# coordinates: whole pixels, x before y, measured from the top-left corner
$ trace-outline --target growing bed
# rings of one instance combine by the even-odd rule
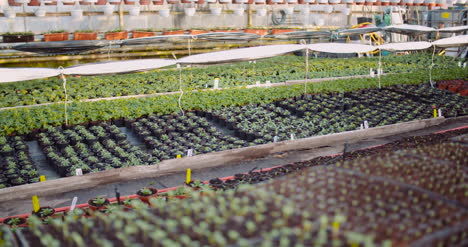
[[[224,181],[215,178],[210,182],[215,188],[228,190],[214,193],[207,187],[202,187],[202,192],[192,192],[190,199],[166,201],[162,195],[150,200],[150,205],[134,203],[132,208],[125,207],[123,211],[114,207],[105,213],[93,212],[91,217],[79,217],[84,211],[77,210],[62,219],[58,217],[43,225],[41,219],[31,217],[30,226],[11,235],[7,228],[1,228],[6,243],[16,247],[15,241],[43,246],[53,246],[64,244],[75,246],[107,245],[132,246],[136,244],[161,246],[165,245],[224,246],[230,245],[249,246],[256,244],[268,246],[289,246],[299,244],[307,246],[357,246],[364,245],[393,246],[407,245],[416,246],[463,246],[468,241],[466,202],[463,198],[466,173],[463,168],[468,161],[466,157],[468,128],[420,137],[413,137],[371,149],[361,150],[334,157],[321,157],[308,161],[262,171],[253,171],[246,174],[238,174]],[[441,171],[458,170],[460,174],[442,184],[426,179],[432,177],[441,176]],[[238,187],[241,183],[260,184],[255,186],[245,185]],[[420,160],[428,161],[422,166]],[[422,172],[425,176],[417,176]]]

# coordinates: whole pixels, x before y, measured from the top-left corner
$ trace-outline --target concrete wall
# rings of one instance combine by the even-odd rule
[[[60,3],[56,6],[28,6],[8,7],[8,0],[0,0],[0,14],[10,9],[14,10],[17,14],[15,18],[8,18],[0,15],[0,33],[13,32],[32,31],[37,34],[53,30],[66,30],[72,32],[76,30],[89,29],[104,31],[119,29],[119,6],[113,5],[115,12],[111,15],[105,15],[101,12],[107,7],[103,5],[64,6]],[[202,4],[197,6],[197,11],[194,16],[186,16],[183,9],[191,4],[179,4],[175,5],[162,5],[158,6],[148,5],[139,6],[141,12],[139,16],[129,16],[128,11],[136,5],[124,5],[124,29],[129,30],[152,28],[157,29],[182,28],[186,29],[200,27],[204,28],[225,27],[246,27],[248,18],[247,5],[243,5],[246,10],[242,16],[235,15],[232,10],[243,6],[239,4],[217,5]],[[291,26],[312,27],[316,25],[344,27],[348,24],[348,16],[342,12],[348,6],[344,5],[333,5],[334,12],[329,14],[323,11],[330,5],[309,5],[309,11],[302,11],[307,9],[307,5],[251,5],[252,11],[252,26],[263,26],[272,27],[271,15],[272,11],[277,12],[281,9],[294,8],[295,12],[291,15],[287,15],[286,22],[280,26]],[[85,12],[83,18],[74,18],[70,16],[70,11],[76,9],[81,9]],[[217,17],[209,11],[210,6],[217,6],[223,8],[223,13]],[[158,14],[158,10],[164,8],[170,8],[172,14],[168,17],[162,17]],[[255,10],[265,8],[269,11],[266,16],[258,16]],[[39,9],[45,9],[47,13],[45,17],[36,17],[35,12]],[[356,17],[364,14],[357,13],[351,17],[351,24],[356,24]],[[353,6],[353,9],[360,12],[363,6]],[[377,7],[377,9],[384,9],[384,7]],[[366,16],[371,16],[369,12]]]

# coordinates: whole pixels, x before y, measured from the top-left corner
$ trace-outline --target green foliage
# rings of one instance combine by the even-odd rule
[[[33,35],[35,34],[31,31],[26,31],[28,32],[9,32],[3,34],[5,35]]]
[[[105,201],[106,203],[106,198],[101,196],[98,196],[92,199],[93,204],[98,205],[104,205]]]
[[[304,58],[296,56],[282,56],[257,61],[255,64],[246,62],[226,65],[218,65],[207,67],[195,67],[183,69],[182,74],[182,87],[184,91],[205,89],[207,87],[212,87],[214,78],[220,78],[219,86],[223,88],[245,86],[254,84],[258,81],[282,82],[290,80],[303,80],[305,76]],[[116,97],[130,95],[149,94],[179,91],[179,75],[172,68],[145,73],[138,73],[122,75],[98,76],[90,76],[78,78],[68,78],[67,88],[68,92],[68,100],[76,101],[106,97]],[[0,84],[0,107],[7,107],[65,101],[62,85],[63,81],[57,78],[50,79]],[[378,65],[378,58],[322,59],[310,59],[308,78],[318,78],[361,75],[368,75],[370,67],[376,69]],[[430,56],[425,53],[408,56],[390,56],[383,59],[383,66],[385,73],[395,73],[415,71],[426,71],[430,63]],[[444,57],[437,56],[435,62],[435,70],[448,67],[455,67],[457,62]]]
[[[178,101],[179,95],[174,94],[170,95],[160,95],[153,97],[114,100],[110,101],[88,102],[75,102],[68,105],[68,120],[70,124],[77,124],[89,121],[98,121],[123,118],[133,119],[150,113],[167,114],[179,112]],[[240,88],[211,91],[195,91],[185,92],[181,101],[183,110],[199,110],[220,109],[227,106],[241,105],[251,103],[268,103],[280,99],[290,98],[304,94],[304,85],[293,85],[268,88]],[[8,134],[15,133],[24,134],[34,129],[60,125],[65,122],[65,118],[62,103],[30,108],[11,109],[0,111],[0,134]],[[310,93],[345,92],[361,89],[378,87],[378,82],[376,78],[353,78],[307,84],[306,91]],[[428,83],[428,76],[426,71],[419,71],[402,74],[393,74],[382,76],[382,86]],[[443,70],[436,70],[433,74],[433,80],[452,79],[465,79],[468,75],[462,67]]]

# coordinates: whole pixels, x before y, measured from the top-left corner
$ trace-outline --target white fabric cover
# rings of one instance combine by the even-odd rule
[[[460,35],[462,36],[458,36],[447,38],[442,39],[432,42],[433,45],[440,47],[452,47],[467,46],[468,44],[468,35]]]
[[[417,25],[402,24],[400,25],[393,25],[382,28],[387,31],[394,32],[408,33],[415,32],[431,32],[436,31],[436,29],[429,27]]]
[[[376,49],[375,47],[368,45],[357,44],[349,43],[316,43],[312,44],[306,45],[307,48],[313,51],[323,52],[330,53],[365,53],[370,52]]]
[[[0,83],[10,82],[23,81],[38,79],[46,78],[56,76],[60,74],[60,72],[58,69],[42,68],[0,68]]]
[[[162,59],[141,59],[137,60],[115,61],[110,62],[94,63],[74,66],[65,68],[63,71],[64,74],[69,75],[99,75],[108,74],[125,73],[151,70],[163,67],[171,66],[176,64],[176,60]]]
[[[468,25],[464,25],[466,26],[461,26],[449,27],[438,29],[438,31],[443,32],[458,32],[467,31],[468,29]]]
[[[390,43],[377,46],[377,48],[381,50],[394,51],[405,51],[418,50],[422,50],[430,48],[432,45],[431,43],[422,41],[424,42],[412,42],[394,43]]]
[[[185,57],[178,60],[178,64],[211,64],[253,60],[272,57],[288,53],[299,50],[304,49],[304,45],[268,45],[266,46],[262,46],[245,48],[233,49],[229,50],[212,52],[194,55]]]

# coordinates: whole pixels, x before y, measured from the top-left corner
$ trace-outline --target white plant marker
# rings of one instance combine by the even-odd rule
[[[218,89],[219,87],[219,78],[215,78],[214,81],[214,89]]]
[[[261,82],[260,81],[256,81],[256,86],[260,86],[261,84]]]
[[[365,120],[364,123],[364,128],[367,129],[369,128],[369,125],[367,120]]]
[[[444,116],[442,115],[442,111],[439,107],[438,112],[438,116],[440,117]]]
[[[291,140],[295,140],[295,135],[294,134],[290,134],[290,138]]]
[[[187,157],[189,157],[193,156],[193,149],[188,149],[187,152]]]
[[[278,142],[278,136],[274,136],[273,142],[275,143]]]
[[[362,122],[360,125],[360,130],[363,130],[364,128],[364,126]]]
[[[370,77],[374,78],[373,77],[375,76],[375,73],[371,67],[370,72]]]
[[[459,68],[460,67],[462,67],[462,62],[460,60],[458,63]]]
[[[75,196],[72,200],[71,207],[70,205],[70,210],[68,211],[73,211],[75,208],[77,203],[78,197]]]
[[[76,175],[77,176],[82,176],[83,174],[82,170],[83,169],[80,168],[76,169],[76,173],[75,171]]]
[[[266,87],[270,87],[271,85],[271,81],[266,81]]]
[[[463,68],[466,68],[467,63],[465,63],[467,62],[463,63]]]

